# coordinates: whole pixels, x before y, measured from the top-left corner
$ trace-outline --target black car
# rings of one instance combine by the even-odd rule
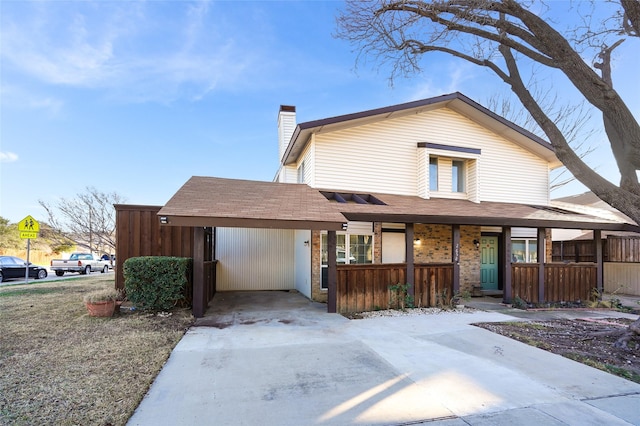
[[[26,260],[11,256],[0,256],[0,282],[1,282],[7,279],[20,278],[25,278]],[[38,279],[42,279],[46,278],[48,274],[46,268],[29,263],[29,277]]]

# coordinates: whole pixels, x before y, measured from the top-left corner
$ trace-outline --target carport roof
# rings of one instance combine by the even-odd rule
[[[194,176],[185,183],[158,213],[161,219],[166,217],[167,224],[177,226],[196,226],[297,229],[341,230],[346,220],[344,216],[316,190],[304,184],[291,184]]]
[[[465,200],[436,198],[426,199],[415,196],[355,192],[315,189],[303,184],[292,184],[204,177],[191,177],[158,213],[168,225],[292,229],[341,230],[347,221],[447,224],[493,226],[561,228],[574,229],[592,229],[639,232],[640,228],[635,224],[555,207],[509,203],[487,202],[476,203]],[[324,196],[331,198],[335,192],[342,195],[330,200]]]

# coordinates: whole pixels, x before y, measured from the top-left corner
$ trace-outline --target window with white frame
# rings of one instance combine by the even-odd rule
[[[357,234],[341,233],[336,235],[336,252],[337,264],[369,264],[373,263],[373,234]],[[321,285],[321,289],[327,289],[327,274],[328,262],[327,233],[321,233],[321,270],[322,268]]]
[[[430,191],[438,191],[438,158],[431,156],[429,159],[429,187]]]
[[[305,174],[305,161],[303,161],[300,165],[297,170],[297,183],[303,183],[305,182],[304,178],[305,180],[304,172]]]
[[[465,177],[465,161],[461,160],[452,160],[452,192],[462,193],[466,192]]]
[[[512,262],[537,263],[538,260],[537,255],[537,239],[512,239]]]
[[[466,189],[467,161],[463,159],[453,159],[449,157],[445,157],[429,156],[429,188],[431,192],[452,193],[466,193]]]

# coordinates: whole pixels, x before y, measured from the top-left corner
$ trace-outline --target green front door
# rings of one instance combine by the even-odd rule
[[[481,236],[481,285],[483,290],[498,290],[498,236]]]

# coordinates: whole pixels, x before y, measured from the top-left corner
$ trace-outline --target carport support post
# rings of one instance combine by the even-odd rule
[[[327,311],[330,313],[337,313],[337,257],[336,252],[337,240],[336,231],[329,230],[327,234],[327,248],[328,252],[327,263],[327,281],[328,290]]]
[[[595,248],[596,260],[596,283],[598,292],[601,299],[603,291],[603,277],[604,273],[603,268],[603,248],[602,241],[601,230],[594,230],[593,232]]]
[[[509,305],[512,301],[512,257],[511,234],[511,227],[503,227],[502,237],[503,257],[502,261],[503,267],[503,302]]]
[[[406,223],[405,225],[406,239],[405,243],[406,249],[406,276],[405,278],[406,284],[410,284],[407,290],[407,294],[414,298],[415,298],[415,284],[414,249],[414,223]]]
[[[537,237],[537,249],[538,271],[538,303],[544,303],[545,301],[545,258],[545,250],[546,228],[538,228]]]
[[[202,227],[193,227],[193,250],[192,254],[193,258],[193,293],[192,298],[193,308],[192,308],[194,317],[199,318],[203,317],[206,309],[206,305],[208,302],[205,297],[204,272],[204,256],[205,252],[204,248],[205,234],[205,229]]]

